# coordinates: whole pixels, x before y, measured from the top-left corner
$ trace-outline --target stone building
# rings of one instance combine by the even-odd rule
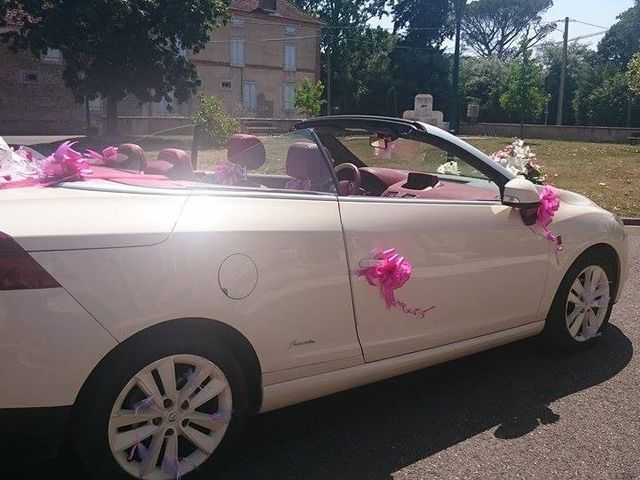
[[[221,97],[230,113],[238,117],[291,118],[295,116],[293,105],[294,88],[305,78],[315,80],[320,78],[320,40],[323,23],[305,13],[287,0],[230,0],[231,19],[227,25],[215,31],[208,46],[198,53],[188,52],[183,53],[196,65],[202,84],[201,91]],[[104,115],[104,106],[100,100],[90,102],[88,106],[76,103],[71,92],[66,89],[62,77],[63,61],[58,51],[52,51],[40,61],[34,60],[27,51],[14,54],[0,43],[0,135],[21,134],[72,134],[85,132],[87,108],[93,119]],[[155,117],[170,116],[191,116],[194,100],[181,105],[174,103],[170,113],[165,102],[141,105],[134,97],[124,99],[119,106],[119,115]]]

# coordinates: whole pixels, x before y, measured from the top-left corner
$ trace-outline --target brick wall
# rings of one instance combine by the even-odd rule
[[[4,45],[0,43],[0,135],[33,135],[37,134],[54,135],[82,134],[86,128],[84,106],[75,102],[72,94],[66,88],[62,77],[63,65],[37,61],[27,52],[13,53]]]

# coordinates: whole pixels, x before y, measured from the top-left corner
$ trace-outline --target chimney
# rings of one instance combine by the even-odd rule
[[[277,0],[260,0],[259,3],[258,9],[266,13],[275,13],[277,10]]]

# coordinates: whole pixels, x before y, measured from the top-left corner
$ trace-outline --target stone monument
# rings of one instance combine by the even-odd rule
[[[403,118],[410,120],[423,122],[440,128],[449,131],[449,123],[444,121],[444,115],[442,112],[433,110],[433,97],[429,94],[419,94],[415,96],[414,110],[408,110],[403,113]]]

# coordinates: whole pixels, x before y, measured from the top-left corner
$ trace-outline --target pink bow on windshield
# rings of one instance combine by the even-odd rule
[[[400,256],[394,249],[389,249],[373,255],[376,259],[375,265],[362,269],[358,272],[358,276],[364,276],[370,285],[374,286],[379,285],[381,295],[384,299],[389,309],[397,305],[395,297],[394,291],[402,287],[411,278],[412,266],[405,258]]]

